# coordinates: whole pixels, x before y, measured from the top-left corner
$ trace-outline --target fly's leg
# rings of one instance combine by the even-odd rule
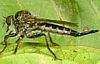
[[[16,53],[18,48],[24,37],[22,34],[16,42],[17,44],[13,54],[15,54]]]
[[[17,33],[12,33],[10,32],[9,34],[4,37],[4,40],[1,44],[5,45],[3,49],[1,50],[3,51],[0,51],[1,54],[4,50],[5,52],[5,50],[7,46],[7,40],[9,37],[13,37],[17,35]]]
[[[51,52],[54,57],[54,60],[62,60],[58,58],[57,57],[54,52],[50,49],[47,38],[48,37],[44,34],[46,42],[47,49]]]
[[[53,41],[51,37],[49,31],[48,33],[49,39],[52,44],[56,46],[60,46],[56,43],[54,42]]]
[[[5,50],[7,46],[7,40],[9,36],[7,34],[4,38],[4,40],[1,44],[5,45],[3,46],[5,47],[1,50],[3,51],[0,51],[1,54],[4,50],[5,52]]]
[[[58,58],[57,57],[53,51],[51,50],[48,42],[47,37],[45,34],[40,32],[41,33],[36,33],[32,35],[27,35],[28,38],[35,38],[43,36],[45,36],[46,43],[47,49],[51,52],[54,57],[55,61],[57,59],[62,60]]]

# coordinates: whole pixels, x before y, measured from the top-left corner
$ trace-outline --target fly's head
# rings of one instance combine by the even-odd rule
[[[27,31],[28,30],[30,29],[28,28],[34,29],[37,27],[35,26],[37,22],[35,22],[36,17],[32,15],[29,11],[24,10],[20,10],[22,11],[17,11],[19,12],[15,13],[15,17],[14,19],[13,15],[7,17],[5,22],[7,26],[7,28],[6,32],[10,31],[14,33],[24,34],[22,33]]]
[[[13,31],[14,29],[14,19],[12,15],[9,16],[8,15],[5,22],[7,26],[7,28],[6,32],[10,31],[9,30]]]

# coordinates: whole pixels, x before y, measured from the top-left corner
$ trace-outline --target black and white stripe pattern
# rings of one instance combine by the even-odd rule
[[[38,25],[38,29],[43,31],[56,33],[60,34],[69,35],[76,37],[77,37],[89,34],[94,33],[99,31],[97,30],[93,30],[86,32],[84,32],[80,33],[76,31],[69,28],[68,28],[61,26],[53,24],[47,23],[39,23]]]

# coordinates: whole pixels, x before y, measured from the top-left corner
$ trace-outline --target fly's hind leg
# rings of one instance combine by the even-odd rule
[[[58,58],[57,57],[53,51],[51,50],[48,42],[47,37],[44,33],[38,32],[40,33],[36,32],[38,33],[35,33],[31,35],[27,35],[28,38],[35,38],[43,36],[45,36],[46,44],[47,48],[51,53],[54,57],[55,61],[57,59],[62,60]]]
[[[54,56],[54,60],[62,60],[58,58],[57,57],[54,52],[50,49],[47,38],[48,37],[44,34],[46,42],[46,45],[48,49],[52,54]]]
[[[60,46],[58,44],[53,41],[51,37],[49,31],[48,33],[49,39],[52,44],[56,46]]]

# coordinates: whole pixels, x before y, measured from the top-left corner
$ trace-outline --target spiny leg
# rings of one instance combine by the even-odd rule
[[[46,42],[47,48],[53,55],[54,56],[54,60],[58,60],[56,59],[60,60],[62,59],[57,58],[57,57],[54,52],[50,49],[47,38],[48,37],[44,34]]]
[[[19,46],[22,41],[22,40],[24,37],[22,34],[16,42],[17,44],[13,54],[15,54],[16,53]]]
[[[60,46],[56,43],[54,42],[53,41],[51,37],[49,31],[48,33],[49,39],[52,44],[56,46]]]
[[[38,32],[36,33],[31,35],[27,35],[28,38],[35,38],[43,36],[45,36],[46,43],[47,49],[51,52],[54,57],[55,61],[57,59],[62,60],[58,58],[57,57],[53,51],[51,50],[48,42],[47,37],[45,34],[40,32],[39,34]]]
[[[7,46],[7,40],[9,37],[13,37],[17,35],[17,33],[12,33],[10,32],[9,34],[4,37],[4,40],[1,44],[5,45],[3,49],[1,50],[3,51],[0,51],[1,54],[4,50],[5,52],[5,50]]]

